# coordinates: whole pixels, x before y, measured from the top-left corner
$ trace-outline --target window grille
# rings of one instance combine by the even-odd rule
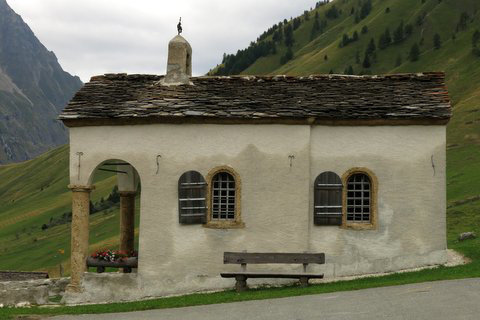
[[[235,184],[235,180],[232,175],[226,172],[219,172],[213,177],[212,182],[212,220],[235,220],[235,201],[236,195]]]
[[[361,173],[357,173],[349,177],[347,184],[347,222],[370,223],[371,219],[371,182],[369,177],[365,174]]]
[[[316,178],[314,186],[314,225],[342,225],[342,190],[343,186],[340,178],[335,172],[323,172]]]
[[[193,171],[186,172],[180,177],[178,185],[179,203],[179,222],[182,224],[201,224],[206,223],[206,183],[204,178],[199,172]]]

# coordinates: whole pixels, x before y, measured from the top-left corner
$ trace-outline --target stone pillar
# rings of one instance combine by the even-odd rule
[[[134,250],[134,236],[135,214],[135,201],[136,191],[120,191],[120,250],[130,252]]]
[[[89,235],[90,192],[95,188],[89,186],[69,185],[69,188],[72,192],[72,213],[71,236],[71,281],[67,288],[67,291],[74,292],[81,292],[81,282],[83,275],[83,273],[87,271],[86,260],[88,255]]]

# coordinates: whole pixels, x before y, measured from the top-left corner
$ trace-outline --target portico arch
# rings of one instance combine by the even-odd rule
[[[87,271],[87,266],[86,261],[89,254],[89,219],[91,208],[98,210],[105,210],[91,205],[90,192],[96,188],[93,184],[95,175],[101,171],[106,171],[116,176],[116,183],[118,189],[115,188],[115,193],[119,199],[119,212],[120,218],[119,235],[119,246],[120,250],[130,253],[134,251],[135,211],[135,199],[138,193],[140,182],[140,177],[137,171],[129,162],[118,159],[110,159],[101,162],[93,169],[88,177],[88,186],[72,185],[69,186],[72,192],[72,203],[71,268],[71,282],[67,290],[74,292],[80,292],[83,273]]]

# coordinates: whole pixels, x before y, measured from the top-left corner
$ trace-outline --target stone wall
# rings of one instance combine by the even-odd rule
[[[48,279],[49,277],[47,272],[35,272],[13,271],[0,271],[0,281],[24,281],[29,280],[44,279]]]
[[[44,304],[49,303],[49,297],[62,296],[64,295],[65,289],[70,280],[67,278],[60,278],[56,279],[45,279],[39,280],[17,281],[4,281],[0,282],[0,304],[6,306]]]

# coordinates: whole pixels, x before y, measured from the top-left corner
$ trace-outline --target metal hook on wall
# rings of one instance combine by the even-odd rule
[[[434,177],[436,172],[435,171],[434,157],[432,154],[431,159],[431,163],[433,170],[433,175]]]
[[[76,152],[76,154],[78,157],[78,178],[77,176],[78,181],[80,180],[80,176],[81,160],[81,156],[85,155],[84,154],[83,152]]]
[[[295,159],[295,155],[292,154],[288,156],[290,161],[290,167],[294,166],[293,165],[293,160]]]
[[[161,157],[161,155],[157,155],[156,158],[156,165],[157,167],[156,174],[160,173],[159,172],[159,160]]]

